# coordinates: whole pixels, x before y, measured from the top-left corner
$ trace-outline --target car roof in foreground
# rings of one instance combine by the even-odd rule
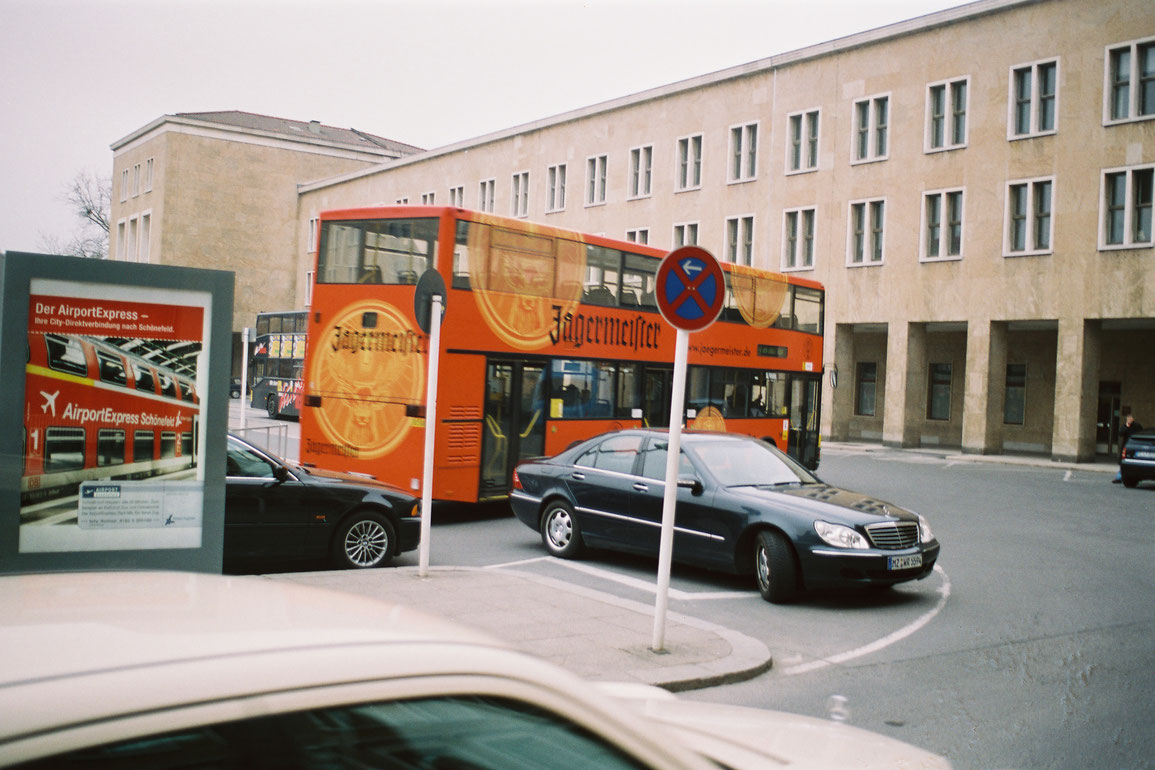
[[[21,682],[195,659],[318,645],[332,646],[367,643],[436,642],[505,645],[479,633],[412,609],[357,596],[255,577],[232,577],[165,571],[93,571],[0,576],[0,649],[11,651],[0,658],[0,688]],[[16,650],[37,650],[36,655],[12,655]]]
[[[0,714],[0,765],[55,754],[59,751],[204,724],[324,705],[451,695],[486,694],[525,700],[559,710],[580,723],[594,725],[660,767],[702,767],[700,758],[651,734],[647,724],[569,672],[515,650],[487,636],[409,608],[356,595],[263,578],[171,572],[123,571],[0,575]]]

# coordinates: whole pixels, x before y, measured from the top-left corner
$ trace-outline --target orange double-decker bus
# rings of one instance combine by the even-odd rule
[[[456,208],[398,206],[333,211],[322,214],[312,304],[308,319],[300,458],[317,467],[359,472],[417,491],[422,475],[425,403],[429,340],[415,320],[414,301],[418,279],[428,270],[438,270],[445,282],[432,499],[480,503],[509,496],[513,466],[521,459],[556,453],[576,441],[615,428],[669,425],[676,330],[661,317],[655,297],[655,275],[664,250]],[[685,410],[688,428],[740,432],[769,440],[811,468],[817,467],[824,293],[819,282],[725,263],[727,300],[717,323],[690,335]]]

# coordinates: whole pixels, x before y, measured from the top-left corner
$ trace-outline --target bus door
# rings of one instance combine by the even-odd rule
[[[668,427],[671,410],[673,368],[666,368],[647,366],[644,371],[643,384],[643,427]]]
[[[793,375],[791,379],[790,406],[789,411],[790,419],[787,452],[809,469],[817,469],[819,458],[818,448],[819,432],[820,377]]]
[[[485,389],[485,397],[479,502],[508,496],[510,489],[513,468],[519,460],[544,455],[546,407],[545,392],[545,363],[492,359],[487,362]]]

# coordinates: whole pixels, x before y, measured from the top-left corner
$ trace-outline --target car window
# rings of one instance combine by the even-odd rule
[[[759,442],[743,441],[698,442],[690,449],[703,466],[707,468],[723,486],[769,485],[812,482],[816,480],[810,473],[778,451]]]
[[[238,477],[263,478],[274,478],[274,466],[266,459],[244,445],[230,441],[228,445],[227,456],[227,476]]]
[[[668,455],[668,441],[653,439],[647,446],[643,456],[642,475],[647,478],[664,481],[666,477],[666,467]],[[678,477],[697,477],[697,474],[691,462],[683,450],[680,454],[679,468],[677,472]]]
[[[635,460],[638,454],[643,437],[639,435],[617,435],[609,438],[584,453],[575,461],[576,465],[624,473],[632,473]]]
[[[80,768],[95,770],[130,767],[139,770],[176,767],[265,769],[274,768],[349,770],[365,768],[503,770],[591,767],[610,769],[647,767],[605,740],[561,716],[526,703],[502,698],[475,696],[453,696],[321,708],[191,728],[81,750],[23,765],[28,770]]]

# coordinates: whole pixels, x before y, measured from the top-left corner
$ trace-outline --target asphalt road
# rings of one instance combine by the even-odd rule
[[[845,697],[851,723],[942,753],[960,768],[1155,768],[1155,698],[1155,571],[1150,567],[1155,548],[1155,485],[1127,491],[1101,472],[952,460],[944,454],[825,449],[820,474],[826,482],[876,495],[927,515],[944,548],[939,567],[928,579],[891,590],[811,594],[789,606],[763,603],[748,580],[674,566],[669,609],[728,627],[765,641],[775,657],[772,671],[747,682],[683,694],[687,697],[824,716],[831,695]],[[538,535],[497,506],[481,510],[435,508],[429,562],[435,566],[512,565],[639,601],[652,601],[656,561],[598,551],[575,563],[547,558]],[[417,564],[415,551],[396,560],[399,565]]]

